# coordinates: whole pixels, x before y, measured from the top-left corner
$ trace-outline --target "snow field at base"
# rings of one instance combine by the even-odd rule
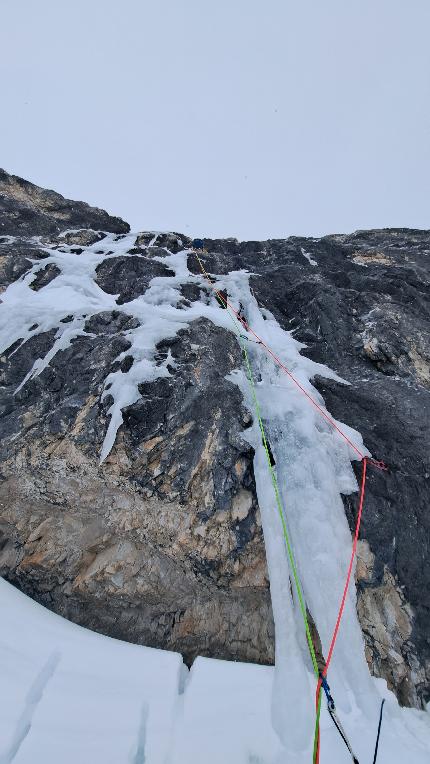
[[[137,750],[144,748],[147,763],[163,764],[166,760],[177,702],[182,660],[178,654],[132,645],[98,635],[68,622],[37,604],[0,579],[1,638],[0,643],[0,668],[2,690],[0,694],[0,764],[59,764],[93,763],[114,764],[140,761],[136,756]]]
[[[169,764],[184,764],[188,762],[203,762],[207,764],[218,764],[226,762],[237,764],[270,764],[282,750],[279,740],[271,725],[270,702],[274,672],[271,667],[201,658],[197,658],[192,667],[183,700],[182,713],[178,718],[174,746]]]
[[[179,654],[133,645],[96,634],[73,624],[48,611],[0,578],[0,609],[2,616],[0,647],[0,670],[2,689],[0,696],[0,764],[169,764],[248,764],[252,762],[270,763],[281,747],[270,722],[270,697],[273,672],[272,668],[198,658],[189,674]]]
[[[35,671],[28,642],[16,670],[19,678],[16,704],[7,704],[5,722],[13,736],[0,764],[28,762],[39,746],[45,746],[42,761],[76,761],[79,749],[98,750],[111,729],[116,732],[103,760],[177,764],[210,761],[207,744],[210,739],[213,761],[235,764],[300,764],[311,761],[315,684],[296,593],[290,586],[291,573],[250,390],[243,368],[228,377],[239,386],[255,422],[244,434],[255,450],[254,469],[264,532],[276,633],[276,670],[199,659],[194,666],[184,695],[178,699],[181,658],[164,652],[129,646],[94,635],[87,637],[98,649],[87,647],[82,636],[66,650],[56,647],[57,637],[52,639],[52,651],[41,650]],[[113,395],[109,425],[100,455],[102,462],[109,455],[122,422],[122,409],[139,399],[139,383],[170,375],[171,356],[157,364],[155,345],[202,317],[230,331],[236,331],[228,311],[220,309],[203,276],[192,275],[187,268],[188,251],[158,257],[175,275],[153,278],[144,294],[121,306],[95,283],[96,267],[107,258],[130,256],[136,234],[119,237],[110,234],[76,256],[66,244],[60,250],[43,247],[48,255],[3,293],[0,308],[0,351],[35,334],[56,328],[55,342],[44,358],[38,359],[19,386],[40,373],[58,353],[84,332],[86,319],[102,311],[115,310],[137,319],[140,326],[125,333],[132,346],[117,359],[132,355],[135,361],[129,371],[107,374],[104,394]],[[276,470],[305,600],[318,629],[326,655],[335,622],[351,550],[351,538],[340,495],[358,491],[351,461],[357,456],[256,343],[246,341],[256,383],[256,392],[276,465]],[[355,589],[352,585],[328,678],[341,719],[359,756],[370,762],[381,698],[365,662],[363,640],[355,609]],[[342,382],[332,370],[301,355],[302,344],[280,327],[268,310],[260,309],[249,288],[249,274],[240,270],[218,278],[217,289],[226,289],[232,304],[243,308],[247,321],[293,373],[303,387],[324,408],[324,401],[309,381],[316,375]],[[384,718],[385,751],[391,744],[390,761],[420,763],[430,757],[430,741],[427,714],[399,710],[391,695]],[[343,762],[349,757],[328,716],[323,710],[321,764]],[[52,262],[62,273],[36,293],[30,286],[36,272]],[[200,285],[201,300],[180,307],[182,284]],[[77,749],[70,743],[70,757],[60,748],[71,728],[64,727],[65,720],[73,726]],[[339,422],[341,428],[363,453],[367,452],[358,433]],[[166,753],[172,730],[176,745]],[[57,617],[38,613],[38,625],[44,619]],[[154,725],[163,731],[155,742]],[[74,317],[69,324],[60,323],[68,314]],[[157,684],[150,663],[161,679]],[[28,627],[20,625],[27,640]],[[87,761],[97,761],[97,752]],[[382,750],[378,764],[384,761]]]
[[[96,634],[73,624],[48,611],[0,579],[0,611],[2,615],[0,646],[0,764],[163,764],[311,764],[311,748],[297,755],[286,752],[272,726],[270,709],[274,671],[271,667],[198,658],[189,673],[178,654],[130,644]],[[430,729],[428,714],[398,707],[395,698],[378,679],[374,688],[387,698],[378,764],[425,764],[429,761]],[[361,764],[371,764],[378,717],[367,722],[356,707],[341,720],[349,731]],[[323,708],[321,764],[348,764],[348,755],[327,713]],[[315,685],[309,673],[307,679],[309,691]]]

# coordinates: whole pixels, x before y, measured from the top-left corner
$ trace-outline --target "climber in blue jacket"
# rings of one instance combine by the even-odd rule
[[[192,245],[193,249],[204,251],[205,249],[205,245],[203,240],[201,239],[193,239]]]

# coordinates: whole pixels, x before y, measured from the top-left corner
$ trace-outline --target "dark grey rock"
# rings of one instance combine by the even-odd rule
[[[100,209],[91,207],[87,203],[68,200],[56,192],[43,189],[19,177],[11,175],[0,168],[0,235],[8,234],[16,236],[21,235],[31,236],[56,234],[71,228],[88,228],[116,233],[127,233],[130,226],[119,218],[109,216],[106,212]]]
[[[122,331],[126,331],[135,328],[139,327],[139,322],[135,319],[120,312],[116,311],[103,311],[92,316],[85,322],[85,331],[89,333],[102,334],[106,335],[115,334]]]
[[[141,246],[148,247],[151,242],[153,242],[152,246],[159,248],[165,248],[169,250],[169,252],[176,253],[191,246],[191,239],[185,235],[172,232],[155,234],[153,233],[145,232],[138,235],[136,241],[136,246],[139,247]]]
[[[157,276],[173,276],[174,272],[158,261],[144,256],[131,255],[105,259],[96,269],[97,276],[96,281],[103,290],[110,294],[118,294],[117,302],[119,305],[128,302],[145,293],[151,279]]]
[[[45,370],[13,394],[24,377],[53,344],[55,331],[39,334],[10,348],[1,359],[0,410],[2,432],[0,496],[0,573],[43,604],[77,622],[113,636],[182,651],[189,663],[198,654],[263,662],[273,661],[273,629],[264,550],[250,449],[240,434],[251,421],[237,388],[224,377],[242,364],[238,347],[231,334],[201,319],[156,347],[156,363],[168,365],[169,376],[139,386],[140,399],[125,409],[114,449],[102,467],[97,460],[108,423],[112,394],[101,397],[108,372],[127,374],[134,364],[126,334],[138,322],[120,311],[106,311],[87,318],[84,334],[56,356]],[[245,268],[252,272],[250,285],[260,306],[269,309],[283,327],[307,344],[304,354],[332,368],[352,384],[345,386],[318,377],[315,381],[332,415],[359,430],[375,457],[386,460],[390,471],[369,470],[357,572],[358,606],[370,669],[385,678],[403,703],[420,707],[430,696],[430,657],[429,486],[430,377],[429,232],[392,229],[308,239],[298,237],[260,242],[205,239],[204,266],[214,275]],[[43,247],[21,237],[42,234],[48,242],[81,248],[102,240],[100,230],[126,232],[127,225],[102,213],[4,174],[0,176],[4,232],[20,238],[13,241],[0,235],[2,285],[21,277],[44,255]],[[190,247],[190,240],[183,235],[142,233],[129,256],[106,258],[96,271],[99,286],[125,304],[144,292],[152,278],[172,273],[154,258]],[[178,306],[208,299],[209,289],[190,284],[182,288]],[[49,264],[37,272],[33,284],[42,290],[55,273]],[[343,498],[351,530],[356,518],[357,496]],[[71,226],[82,229],[65,241],[57,235]],[[192,273],[201,274],[195,256],[190,254],[187,262]]]
[[[63,235],[59,240],[64,242],[69,245],[81,245],[85,247],[92,245],[106,238],[106,234],[102,231],[84,230],[79,230],[81,231],[70,232]]]
[[[329,236],[318,240],[293,238],[265,242],[205,241],[207,251],[203,256],[207,272],[223,274],[233,269],[246,268],[253,272],[250,283],[259,304],[269,309],[285,329],[296,329],[295,337],[309,346],[303,352],[314,360],[326,364],[351,383],[349,387],[325,380],[316,381],[329,410],[334,417],[358,429],[374,455],[385,460],[390,468],[388,474],[370,469],[362,532],[376,558],[372,580],[366,586],[380,587],[386,568],[413,608],[412,635],[403,645],[403,659],[412,667],[418,654],[420,665],[427,674],[418,688],[404,687],[399,695],[404,703],[424,702],[429,696],[430,676],[430,569],[427,563],[430,549],[430,523],[427,509],[430,484],[429,442],[430,422],[430,232],[396,229],[360,232],[347,236]],[[354,525],[356,506],[354,499],[344,498],[351,529]],[[189,255],[188,264],[191,272],[200,273],[195,256]],[[313,267],[304,257],[302,248],[319,264]]]
[[[0,569],[2,574],[38,601],[81,624],[118,637],[181,651],[189,663],[199,654],[263,662],[273,661],[273,626],[252,465],[253,452],[240,436],[246,416],[238,389],[224,377],[240,363],[240,353],[233,336],[204,320],[195,322],[175,339],[158,344],[157,361],[162,364],[170,350],[174,360],[170,377],[140,385],[141,400],[124,410],[124,436],[104,467],[98,468],[96,459],[108,424],[107,411],[113,400],[109,394],[101,401],[102,384],[109,371],[118,370],[116,359],[130,344],[123,334],[131,325],[126,316],[103,313],[86,322],[96,336],[76,338],[68,349],[58,353],[47,368],[13,397],[13,390],[32,365],[33,358],[44,356],[54,336],[37,334],[5,360],[3,385],[4,433],[2,460],[5,480],[0,485],[0,498],[8,510],[2,514],[3,547],[0,551]],[[27,484],[32,486],[31,518],[23,534],[18,528],[18,517],[29,509],[24,499]],[[94,555],[112,561],[97,583],[91,579]],[[122,571],[113,572],[114,549],[125,549]],[[15,482],[17,462],[24,458],[26,481]],[[121,364],[124,374],[132,361],[126,354]],[[41,522],[45,530],[28,535]],[[139,558],[139,574],[132,574]]]
[[[48,284],[54,279],[61,273],[60,269],[54,264],[50,263],[37,271],[34,278],[30,284],[30,288],[35,291],[38,291],[42,288]]]
[[[32,243],[19,239],[11,243],[9,241],[9,237],[3,237],[3,242],[0,238],[0,292],[4,290],[10,283],[25,275],[32,267],[34,261],[41,260],[48,257],[48,254]]]

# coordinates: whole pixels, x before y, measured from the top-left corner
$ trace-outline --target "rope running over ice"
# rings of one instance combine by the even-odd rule
[[[355,558],[365,496],[367,463],[381,470],[387,469],[383,462],[368,457],[355,445],[321,406],[316,402],[279,358],[249,325],[223,294],[215,288],[198,254],[194,252],[202,272],[220,302],[225,308],[229,308],[228,312],[233,322],[244,357],[249,382],[268,464],[283,532],[305,628],[308,645],[315,674],[318,680],[316,691],[316,714],[314,734],[313,759],[314,764],[319,764],[320,744],[320,733],[319,726],[321,706],[321,691],[323,679],[326,675],[331,662],[344,610]],[[269,451],[248,353],[239,328],[235,319],[239,321],[246,331],[253,335],[258,342],[325,419],[360,457],[362,464],[362,471],[359,504],[352,549],[345,583],[337,618],[324,668],[320,676],[316,659],[315,650],[310,631],[305,604],[290,539],[276,476],[271,463]]]

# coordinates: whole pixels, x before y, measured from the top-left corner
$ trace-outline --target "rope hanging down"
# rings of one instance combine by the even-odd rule
[[[319,764],[320,744],[320,731],[319,727],[321,704],[321,687],[326,692],[329,712],[338,731],[345,743],[354,763],[359,764],[335,711],[335,705],[326,680],[327,673],[333,654],[347,597],[356,551],[364,503],[367,463],[381,470],[388,470],[384,462],[372,459],[362,453],[320,405],[315,401],[276,355],[252,329],[238,311],[229,303],[227,296],[218,291],[213,285],[212,281],[196,251],[195,252],[201,271],[216,295],[218,302],[226,308],[230,308],[229,314],[234,324],[246,363],[248,380],[251,388],[255,408],[264,446],[286,544],[305,627],[308,645],[315,674],[318,680],[316,692],[316,715],[314,735],[313,758],[314,764]],[[244,328],[256,338],[258,344],[262,345],[276,363],[285,372],[311,403],[360,457],[362,462],[362,471],[359,506],[354,535],[354,539],[345,584],[324,670],[319,672],[313,643],[307,617],[306,609],[289,536],[276,477],[273,470],[258,401],[249,357],[243,340],[248,338],[242,335],[234,317],[239,321]],[[376,759],[382,716],[382,707],[375,752]]]
[[[327,707],[334,724],[346,746],[350,754],[354,764],[359,764],[358,759],[356,758],[345,732],[341,723],[337,716],[334,700],[331,695],[330,688],[321,671],[320,673],[320,677],[323,689],[326,695],[327,701]]]
[[[385,704],[385,699],[383,699],[381,703],[379,721],[378,725],[377,736],[375,746],[374,756],[373,760],[373,764],[376,764],[377,756],[378,752],[379,742],[381,730],[384,702]]]
[[[337,618],[326,661],[325,666],[318,681],[316,692],[316,723],[314,741],[314,760],[317,764],[319,760],[320,743],[319,722],[321,702],[321,688],[331,662],[335,645],[337,638],[348,592],[357,546],[365,495],[366,476],[367,466],[367,457],[364,457],[362,463],[362,473],[359,506],[356,523],[352,549],[345,583]]]
[[[231,317],[241,347],[245,362],[247,378],[249,383],[257,419],[259,426],[268,466],[275,495],[277,507],[281,522],[284,539],[297,593],[300,609],[304,622],[307,641],[313,667],[316,677],[318,677],[319,673],[315,650],[310,630],[304,598],[290,539],[283,506],[276,475],[273,467],[270,449],[266,435],[256,391],[254,378],[248,352],[244,342],[244,338],[234,317],[229,313],[230,319]],[[227,307],[226,299],[217,291],[217,299]]]

